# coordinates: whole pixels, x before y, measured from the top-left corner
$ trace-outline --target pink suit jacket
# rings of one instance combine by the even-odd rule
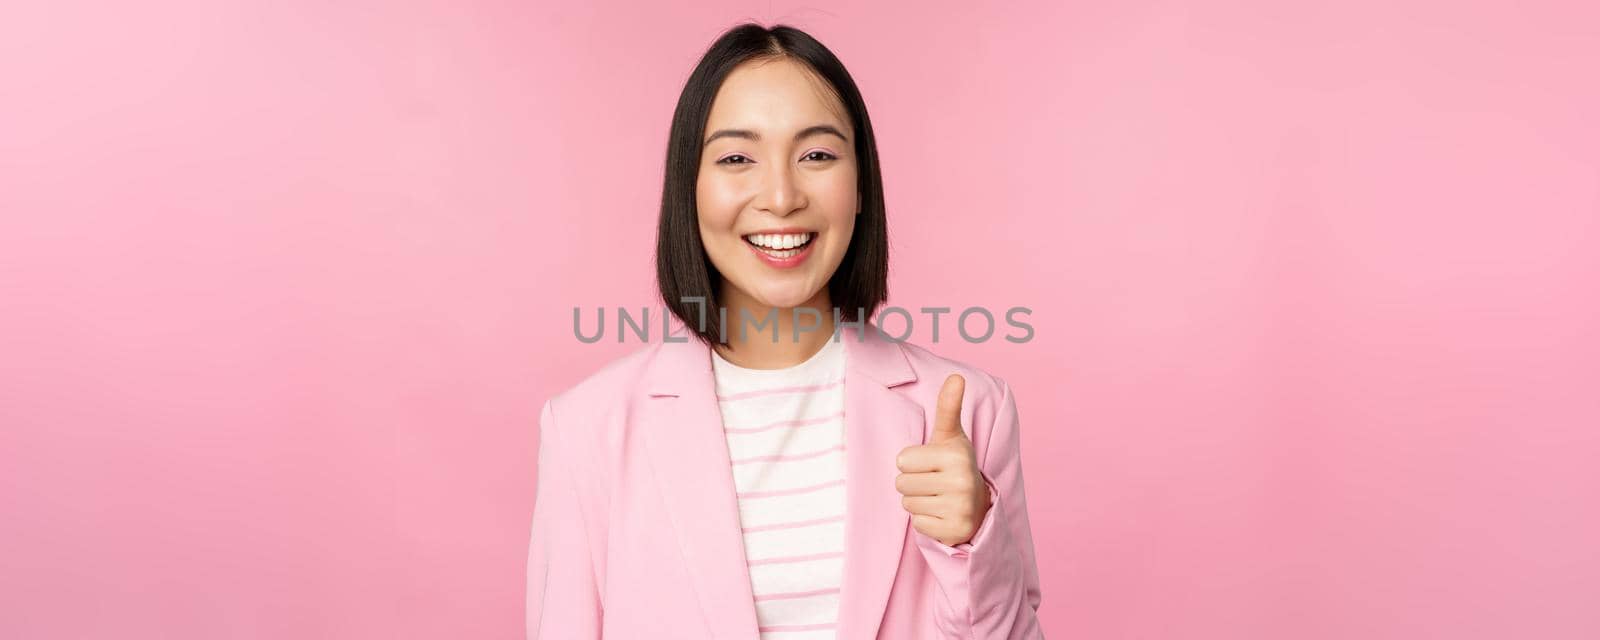
[[[622,357],[546,402],[541,413],[538,476],[527,570],[526,628],[528,640],[648,639],[757,640],[759,635],[725,437],[715,396],[709,347],[691,337],[688,342],[658,342]],[[1020,463],[1018,418],[1013,396],[1004,380],[909,343],[887,340],[871,325],[843,327],[840,337],[845,346],[846,546],[837,633],[839,639],[1042,639],[1036,613],[1041,599]],[[903,448],[924,443],[931,432],[939,386],[953,372],[968,380],[961,417],[994,502],[971,543],[948,547],[913,529],[895,486],[896,457]]]

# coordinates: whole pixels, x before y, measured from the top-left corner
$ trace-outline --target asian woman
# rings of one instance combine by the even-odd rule
[[[861,93],[835,54],[798,28],[746,24],[728,31],[712,45],[689,77],[672,118],[657,239],[657,280],[662,300],[687,332],[627,354],[546,401],[541,412],[537,491],[527,572],[527,635],[530,640],[629,639],[1042,639],[1036,613],[1041,599],[1020,461],[1019,420],[1011,387],[997,376],[881,334],[869,319],[887,299],[887,219],[875,140]]]

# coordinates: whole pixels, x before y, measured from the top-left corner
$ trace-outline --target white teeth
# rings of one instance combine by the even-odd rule
[[[748,242],[756,246],[765,254],[781,259],[792,257],[801,253],[806,245],[813,239],[813,234],[808,232],[796,234],[752,234],[745,237]]]
[[[746,237],[749,242],[764,248],[776,250],[785,250],[803,246],[812,239],[812,233],[801,233],[797,234],[753,234]]]

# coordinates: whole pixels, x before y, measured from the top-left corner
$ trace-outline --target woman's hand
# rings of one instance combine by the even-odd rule
[[[971,541],[991,506],[988,487],[977,465],[974,450],[960,423],[960,415],[965,383],[963,376],[953,374],[946,379],[938,397],[934,429],[928,443],[905,448],[896,459],[901,474],[896,478],[896,488],[902,495],[902,505],[912,516],[912,524],[920,532],[950,547]]]

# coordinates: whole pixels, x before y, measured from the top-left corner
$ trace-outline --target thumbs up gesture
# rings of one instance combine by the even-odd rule
[[[928,443],[904,448],[897,457],[897,466],[901,472],[896,479],[896,489],[902,496],[903,507],[912,515],[912,523],[916,530],[948,546],[954,546],[971,540],[991,505],[988,488],[978,468],[973,448],[959,420],[965,384],[963,376],[953,374],[946,379],[939,394],[933,432]]]

